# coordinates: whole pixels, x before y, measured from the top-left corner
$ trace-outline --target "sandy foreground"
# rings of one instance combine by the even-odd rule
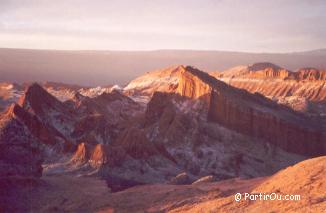
[[[7,205],[4,212],[306,212],[326,212],[326,188],[325,163],[326,157],[319,157],[302,162],[284,169],[272,176],[245,180],[239,178],[216,182],[187,185],[180,185],[158,184],[136,186],[113,194],[107,186],[105,181],[93,176],[78,176],[70,174],[60,174],[43,176],[40,181],[28,182],[22,180],[19,186],[19,180],[14,180],[12,186],[6,195],[1,190],[0,209]],[[300,200],[243,200],[244,193],[263,193],[267,194],[274,193],[281,195],[300,195]],[[235,201],[235,193],[241,193],[243,197],[240,202]]]
[[[234,179],[213,183],[208,183],[197,185],[175,185],[159,184],[139,186],[115,193],[111,193],[105,182],[95,177],[78,177],[63,175],[58,176],[48,176],[42,177],[42,182],[39,186],[28,192],[29,208],[31,212],[164,212],[173,210],[188,205],[225,197],[235,194],[237,192],[244,192],[249,191],[258,184],[262,182],[266,178],[260,178],[249,180]]]
[[[25,204],[27,204],[29,212],[326,212],[326,176],[325,163],[326,157],[320,157],[301,162],[295,165],[282,170],[271,177],[266,177],[244,180],[237,178],[223,181],[208,183],[204,183],[193,185],[180,185],[158,184],[136,186],[120,192],[111,193],[104,180],[101,180],[95,177],[80,177],[69,175],[59,175],[43,176],[40,183],[29,191],[21,191],[19,195],[25,194]],[[272,193],[276,193],[283,196],[288,194],[293,195],[300,195],[300,200],[244,200],[242,196],[241,202],[236,202],[234,197],[236,193],[264,193],[268,194]]]

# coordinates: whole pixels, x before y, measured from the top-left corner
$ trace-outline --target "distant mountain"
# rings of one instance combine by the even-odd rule
[[[252,93],[259,93],[279,103],[287,105],[297,111],[306,112],[312,115],[325,116],[326,114],[326,70],[319,70],[315,68],[302,68],[298,69],[294,72],[270,63],[265,62],[263,63],[256,63],[251,65],[237,66],[221,72],[218,71],[209,73],[218,79],[238,88],[244,89]]]
[[[303,52],[287,53],[249,53],[239,52],[217,51],[179,50],[136,51],[65,51],[43,50],[9,49],[0,49],[0,81],[18,82],[19,83],[29,81],[51,81],[84,85],[93,86],[112,84],[124,84],[135,78],[144,72],[157,69],[175,64],[190,64],[199,68],[205,71],[224,70],[240,64],[250,64],[261,61],[268,61],[274,63],[291,70],[295,70],[302,67],[314,67],[320,69],[326,69],[326,49]]]
[[[65,101],[71,99],[75,97],[76,93],[78,93],[83,96],[91,97],[95,97],[105,92],[109,92],[113,90],[117,90],[121,89],[116,85],[116,86],[92,87],[84,87],[80,86],[54,82],[40,82],[39,84],[44,88],[51,94],[61,101]],[[0,111],[4,110],[11,104],[18,101],[18,99],[22,96],[24,92],[32,83],[25,83],[21,84],[5,82],[0,82]]]

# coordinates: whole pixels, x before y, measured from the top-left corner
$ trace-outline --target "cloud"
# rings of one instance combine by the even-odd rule
[[[255,51],[281,51],[320,48],[326,44],[326,12],[326,1],[320,0],[309,1],[305,0],[276,0],[272,1],[244,0],[205,0],[201,1],[193,0],[168,1],[158,0],[154,1],[140,0],[136,1],[118,0],[63,0],[52,1],[48,0],[2,0],[0,6],[0,33],[6,36],[6,40],[0,40],[0,46],[14,47],[18,45],[40,48],[54,48],[53,43],[65,43],[59,48],[68,49],[98,48],[100,46],[107,48],[128,49],[136,48],[145,49],[183,48],[190,49],[219,49]],[[75,38],[80,44],[69,45],[69,38]],[[9,36],[14,36],[17,45],[10,40]],[[36,41],[38,36],[43,41],[42,45]],[[113,43],[112,39],[119,41]],[[49,43],[45,42],[48,37]]]

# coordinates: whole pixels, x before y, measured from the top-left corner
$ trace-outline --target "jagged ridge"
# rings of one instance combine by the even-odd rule
[[[188,67],[182,74],[179,84],[178,91],[180,95],[195,99],[202,97],[206,100],[209,106],[208,119],[240,132],[246,134],[265,139],[271,143],[276,145],[288,151],[308,155],[322,155],[325,151],[325,144],[326,138],[320,125],[319,125],[303,115],[296,113],[290,109],[276,104],[260,95],[254,95],[242,90],[237,89],[229,86],[223,82],[219,81],[207,74],[198,70]]]

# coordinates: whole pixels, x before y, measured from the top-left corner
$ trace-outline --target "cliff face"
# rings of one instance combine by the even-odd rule
[[[181,95],[182,96],[188,97],[192,99],[204,99],[205,101],[209,101],[209,97],[206,95],[211,93],[212,92],[212,88],[208,82],[205,82],[210,80],[209,78],[199,71],[190,67],[183,67],[182,71],[179,74],[179,82],[177,90],[177,93]]]
[[[41,168],[42,159],[37,140],[27,129],[21,121],[15,116],[15,112],[19,106],[17,105],[12,105],[4,115],[0,115],[0,178],[20,177],[21,178],[39,178],[42,174],[42,166]]]
[[[208,75],[197,70],[187,69],[181,76],[178,90],[179,94],[194,99],[204,96],[208,106],[208,113],[207,117],[209,121],[217,122],[229,128],[248,135],[264,139],[271,143],[276,145],[287,151],[299,154],[308,155],[320,155],[325,154],[325,146],[326,138],[321,126],[317,123],[306,117],[302,114],[297,113],[286,107],[280,106],[258,94],[251,94],[243,90],[231,87],[220,81],[216,80]]]
[[[213,93],[211,97],[211,104],[209,108],[208,119],[217,122],[230,128],[245,134],[264,139],[269,142],[287,151],[304,155],[321,155],[325,153],[325,142],[326,138],[323,134],[319,127],[313,128],[301,124],[309,121],[298,115],[294,117],[296,121],[287,119],[271,113],[258,110],[250,106],[234,103],[233,100],[229,100],[228,97],[218,93]],[[283,113],[288,113],[284,111]]]

